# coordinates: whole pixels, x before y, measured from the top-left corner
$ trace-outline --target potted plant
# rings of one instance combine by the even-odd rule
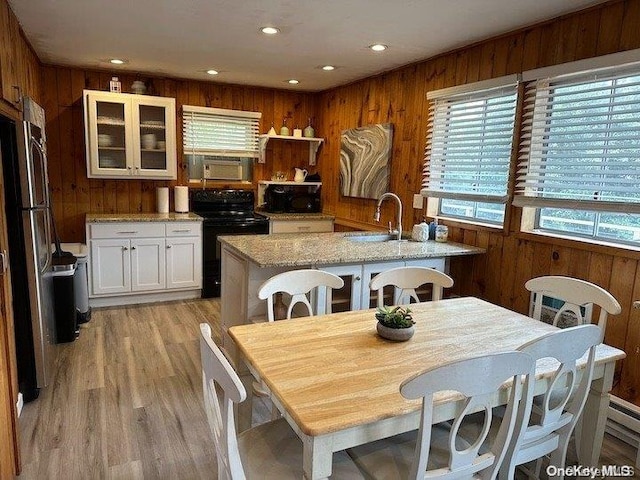
[[[412,318],[411,311],[408,307],[397,306],[395,307],[388,307],[384,306],[377,309],[375,316],[378,321],[377,326],[377,331],[380,336],[387,339],[397,341],[405,341],[410,339],[413,335],[415,331],[414,322]]]

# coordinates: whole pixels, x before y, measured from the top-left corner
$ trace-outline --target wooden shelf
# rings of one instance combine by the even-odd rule
[[[100,146],[98,148],[99,150],[116,151],[125,151],[125,147]]]
[[[264,134],[259,136],[259,156],[258,163],[265,163],[266,144],[271,140],[306,142],[309,143],[309,165],[316,165],[316,155],[320,145],[324,142],[324,138],[310,137],[300,137]]]
[[[305,186],[322,186],[322,182],[308,182],[282,181],[278,181],[262,180],[257,183],[265,185],[282,185]]]

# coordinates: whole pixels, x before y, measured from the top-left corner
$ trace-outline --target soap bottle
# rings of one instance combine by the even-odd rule
[[[283,119],[283,124],[280,130],[280,135],[283,136],[289,136],[289,129],[286,124],[286,118]]]
[[[308,125],[304,130],[304,137],[311,138],[312,138],[315,136],[315,132],[313,127],[311,125],[311,118],[309,118],[308,121]]]
[[[437,217],[430,223],[429,224],[429,239],[431,240],[435,240],[436,234],[436,229],[438,225],[438,221]]]

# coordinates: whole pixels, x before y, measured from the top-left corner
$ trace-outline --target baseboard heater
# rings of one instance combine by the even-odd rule
[[[640,407],[611,394],[606,427],[606,432],[637,449],[635,467],[640,469]]]

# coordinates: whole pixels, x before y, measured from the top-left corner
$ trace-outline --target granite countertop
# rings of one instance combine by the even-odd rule
[[[179,213],[171,212],[169,213],[146,213],[124,214],[108,214],[88,213],[86,216],[86,223],[128,222],[152,222],[175,221],[201,221],[204,219],[195,213]]]
[[[416,242],[410,240],[377,242],[348,240],[348,237],[356,235],[380,235],[382,232],[341,232],[333,233],[282,234],[260,235],[232,235],[219,237],[220,242],[261,267],[288,267],[363,263],[409,259],[437,258],[485,253],[484,249],[452,242],[440,243],[434,241]]]
[[[257,209],[256,212],[262,215],[271,220],[285,221],[306,220],[334,220],[335,216],[327,214],[321,213],[272,213],[261,209]]]

